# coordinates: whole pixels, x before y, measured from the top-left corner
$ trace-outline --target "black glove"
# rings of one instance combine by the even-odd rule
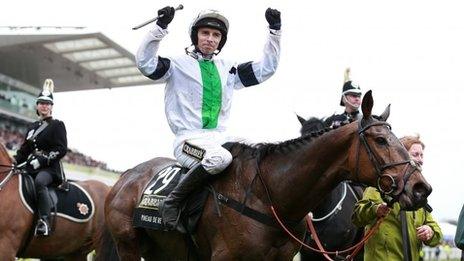
[[[167,6],[159,10],[158,11],[158,16],[162,16],[157,20],[157,26],[158,24],[161,28],[166,29],[168,25],[173,19],[175,14],[175,10],[174,7]]]
[[[274,9],[268,8],[265,13],[265,17],[269,25],[269,28],[272,29],[276,30],[280,30],[281,26],[281,16],[280,18],[281,12],[276,9]]]

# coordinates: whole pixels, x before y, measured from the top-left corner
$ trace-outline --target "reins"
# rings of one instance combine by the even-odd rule
[[[0,183],[0,190],[2,190],[5,185],[11,178],[14,174],[15,173],[15,169],[12,165],[8,165],[0,164],[0,167],[7,167],[11,168],[5,171],[2,171],[0,172],[1,174],[9,172],[6,176]]]
[[[326,259],[333,261],[328,255],[330,254],[337,255],[353,251],[346,259],[349,260],[353,258],[361,249],[366,241],[370,239],[377,229],[383,220],[383,218],[378,218],[375,224],[371,228],[365,235],[362,240],[355,245],[343,250],[337,251],[326,251],[323,247],[316,232],[313,224],[309,216],[306,216],[307,226],[313,236],[315,242],[319,249],[314,248],[308,245],[298,238],[292,234],[279,217],[273,206],[271,204],[271,210],[274,216],[284,231],[294,240],[302,246],[316,252],[323,254]]]
[[[277,222],[280,226],[287,234],[290,237],[302,246],[316,252],[322,253],[327,260],[334,261],[327,255],[332,254],[339,255],[353,250],[352,254],[347,257],[352,259],[361,249],[366,241],[371,237],[378,228],[383,219],[383,218],[378,219],[373,227],[366,233],[364,237],[360,242],[353,246],[343,250],[339,251],[325,251],[318,237],[313,224],[307,215],[306,217],[307,225],[311,233],[314,237],[314,239],[319,248],[319,249],[314,248],[308,245],[294,235],[287,227],[284,223],[279,217],[274,207],[269,190],[266,185],[260,171],[259,164],[257,164],[257,174],[263,186],[269,201],[270,205],[270,209],[273,215]]]
[[[390,128],[389,124],[383,121],[371,123],[365,126],[362,126],[362,120],[359,120],[359,130],[358,128],[359,140],[357,146],[356,166],[355,168],[356,172],[355,175],[359,180],[359,164],[360,144],[362,143],[367,152],[368,156],[376,171],[378,178],[378,186],[381,191],[388,195],[394,192],[397,187],[394,178],[387,174],[382,174],[383,171],[389,168],[405,164],[407,164],[403,173],[403,181],[405,184],[416,168],[415,164],[408,160],[397,162],[381,164],[369,145],[364,135],[364,132],[371,127],[385,125]],[[326,251],[322,245],[312,222],[312,216],[306,215],[306,222],[309,229],[318,248],[318,249],[311,247],[294,235],[285,225],[279,217],[274,207],[269,190],[266,185],[260,171],[259,165],[257,162],[257,174],[266,192],[270,205],[270,209],[274,217],[283,230],[295,241],[302,246],[311,250],[322,254],[328,260],[333,261],[329,255],[337,255],[352,252],[346,258],[346,260],[352,260],[363,247],[365,242],[371,238],[378,228],[383,220],[383,218],[378,218],[376,222],[364,236],[362,240],[356,244],[346,249],[338,251]],[[385,175],[393,180],[393,184],[389,191],[384,191],[380,186],[379,179]],[[413,168],[412,172],[407,172],[408,168],[411,164]]]
[[[0,174],[3,174],[9,172],[6,176],[0,183],[0,190],[2,190],[6,183],[7,183],[20,167],[24,166],[27,163],[23,163],[17,166],[10,164],[0,164],[0,167],[9,168],[5,171],[0,171]]]

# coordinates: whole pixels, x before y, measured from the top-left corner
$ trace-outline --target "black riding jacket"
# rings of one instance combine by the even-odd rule
[[[67,137],[65,125],[62,121],[50,117],[37,121],[31,124],[28,128],[24,142],[14,157],[17,163],[19,164],[25,161],[29,161],[36,157],[39,161],[41,166],[35,171],[28,163],[26,167],[30,173],[37,173],[40,171],[44,170],[52,174],[54,180],[59,182],[64,179],[64,173],[60,161],[65,155],[67,151]],[[34,138],[34,134],[40,127],[45,120],[49,125],[45,128]]]
[[[325,120],[325,123],[327,126],[338,127],[340,126],[342,122],[352,122],[357,120],[361,118],[362,116],[362,114],[358,111],[354,111],[356,112],[349,113],[345,111],[344,113],[340,114],[335,114],[329,117]]]

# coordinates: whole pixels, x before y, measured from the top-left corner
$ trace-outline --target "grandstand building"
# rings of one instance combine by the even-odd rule
[[[147,84],[147,78],[141,75],[135,65],[135,56],[100,32],[91,32],[81,27],[0,27],[0,129],[5,129],[14,132],[24,132],[27,124],[36,120],[35,100],[42,87],[44,80],[51,77],[57,87],[56,92],[60,92],[133,86]]]
[[[2,27],[0,31],[0,115],[24,122],[29,122],[35,120],[35,113],[34,109],[35,99],[45,79],[52,78],[58,87],[57,92],[123,87],[137,85],[142,85],[148,82],[147,78],[141,75],[135,65],[135,60],[132,54],[101,33],[88,33],[85,28],[73,27],[69,28],[55,27]]]

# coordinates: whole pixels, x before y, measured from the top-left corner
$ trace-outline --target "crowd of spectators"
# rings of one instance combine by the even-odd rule
[[[106,170],[108,170],[107,165],[106,163],[99,161],[96,160],[91,157],[72,149],[68,149],[68,151],[63,160],[71,164],[86,166],[100,168]]]
[[[7,130],[9,129],[0,128],[0,142],[5,145],[5,146],[8,150],[12,150],[14,151],[18,149],[21,145],[24,138],[24,137],[20,132],[15,130],[13,131]]]
[[[96,160],[91,157],[77,151],[73,149],[69,149],[63,160],[66,162],[71,164],[85,166],[98,168],[114,172],[118,172],[108,168],[106,163]],[[0,126],[0,142],[5,145],[8,150],[15,151],[19,148],[24,140],[24,135],[18,130],[14,130],[7,126]]]

